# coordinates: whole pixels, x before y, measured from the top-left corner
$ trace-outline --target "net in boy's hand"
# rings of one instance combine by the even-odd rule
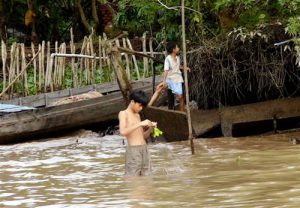
[[[156,127],[153,129],[153,136],[154,138],[158,137],[164,133],[159,129]]]

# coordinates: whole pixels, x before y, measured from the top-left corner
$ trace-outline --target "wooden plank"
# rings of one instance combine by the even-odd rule
[[[154,121],[158,123],[158,128],[162,130],[164,133],[163,135],[166,140],[166,141],[170,142],[175,141],[187,140],[189,135],[188,132],[188,125],[186,113],[178,111],[169,110],[157,107],[148,107],[144,110],[145,116],[146,118],[152,121]]]
[[[296,98],[290,98],[274,100],[238,106],[226,107],[221,111],[221,121],[222,131],[224,136],[232,136],[232,128],[234,124],[243,123],[247,123],[259,121],[263,121],[276,119],[280,119],[292,117],[296,117],[300,116],[300,97]]]
[[[198,137],[208,132],[221,124],[220,117],[218,109],[215,109],[211,110],[191,110],[191,117],[193,130],[196,137]]]

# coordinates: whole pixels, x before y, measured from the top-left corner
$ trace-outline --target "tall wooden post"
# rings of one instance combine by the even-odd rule
[[[124,67],[123,66],[121,58],[121,55],[117,47],[112,47],[110,51],[110,55],[111,61],[112,62],[115,74],[116,75],[118,84],[121,91],[126,104],[129,104],[129,100],[128,93],[132,88],[131,84],[130,83]]]
[[[188,122],[189,136],[190,144],[191,146],[191,150],[192,154],[195,154],[193,139],[192,130],[191,117],[189,105],[189,92],[188,83],[187,72],[186,68],[187,68],[186,49],[186,44],[185,25],[185,2],[186,1],[182,0],[181,4],[181,8],[182,26],[182,42],[183,44],[182,49],[183,55],[184,73],[184,77],[186,97],[186,106]]]

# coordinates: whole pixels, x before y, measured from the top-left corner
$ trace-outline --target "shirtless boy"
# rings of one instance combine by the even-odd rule
[[[151,172],[150,156],[146,142],[146,140],[150,135],[153,131],[153,128],[158,124],[155,122],[153,122],[147,119],[142,121],[141,120],[139,113],[145,107],[149,104],[152,105],[155,100],[158,96],[163,87],[161,83],[157,88],[150,102],[147,96],[144,91],[140,90],[133,90],[130,94],[129,98],[130,102],[128,106],[125,110],[119,112],[119,122],[120,134],[126,137],[128,142],[128,146],[126,147],[125,160],[125,175],[128,176],[149,175]]]

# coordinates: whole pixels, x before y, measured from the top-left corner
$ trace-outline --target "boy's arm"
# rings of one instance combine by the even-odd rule
[[[120,111],[119,116],[119,125],[120,133],[122,136],[126,136],[128,135],[138,128],[144,126],[151,126],[153,125],[151,121],[147,119],[147,120],[142,121],[132,126],[127,127],[126,118],[126,113],[124,111]]]
[[[192,70],[188,67],[185,68],[185,69],[190,72]],[[180,70],[184,70],[184,66],[181,65],[180,68]]]
[[[166,81],[168,74],[169,71],[167,70],[165,70],[163,74],[163,82],[166,83]]]
[[[153,126],[149,127],[145,132],[144,130],[144,139],[147,139],[153,131],[154,127],[155,126]]]
[[[163,82],[159,84],[156,88],[156,90],[152,96],[148,104],[148,106],[152,106],[154,103],[159,97],[162,90],[167,87],[166,83]]]

